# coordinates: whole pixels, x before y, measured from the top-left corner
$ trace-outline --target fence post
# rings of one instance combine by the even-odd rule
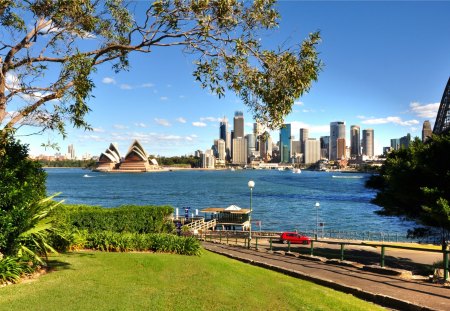
[[[219,234],[219,243],[222,243],[222,231],[220,231]]]
[[[236,238],[235,244],[237,245],[238,244],[237,239],[238,239],[236,233],[235,236],[235,240]]]
[[[339,244],[341,245],[341,261],[345,260],[344,259],[344,243]]]
[[[256,236],[255,247],[256,250],[258,250],[258,236]]]
[[[290,241],[288,241],[288,253],[290,253],[290,249],[291,245]]]
[[[385,245],[381,246],[381,259],[380,266],[383,267],[384,267],[385,263],[385,246],[383,246]]]
[[[313,256],[314,242],[314,240],[311,240],[311,249],[310,247],[311,251],[311,256]]]
[[[444,280],[447,281],[449,276],[449,252],[448,250],[444,250]]]
[[[226,239],[227,243],[226,241],[227,246],[229,243],[228,244],[229,240],[229,232],[227,232]]]
[[[269,240],[270,246],[270,251],[272,251],[272,238],[271,236]]]

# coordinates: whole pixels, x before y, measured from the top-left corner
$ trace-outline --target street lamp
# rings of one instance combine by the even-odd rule
[[[252,204],[252,191],[255,185],[255,182],[252,180],[251,179],[248,183],[248,187],[250,188],[250,205],[249,222],[249,237],[248,248],[250,248],[251,238],[252,240],[251,233],[251,222]]]
[[[318,212],[320,207],[320,203],[318,202],[315,203],[316,213],[316,238],[317,240],[318,232],[319,223],[318,218]]]

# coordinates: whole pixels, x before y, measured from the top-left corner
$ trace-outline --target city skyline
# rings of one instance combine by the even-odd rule
[[[279,6],[281,17],[280,26],[273,34],[261,34],[262,43],[269,48],[276,48],[276,44],[294,45],[306,37],[307,33],[320,29],[324,41],[318,48],[325,67],[310,92],[296,102],[284,122],[292,125],[292,133],[298,141],[300,128],[309,128],[309,136],[318,138],[329,134],[329,123],[342,120],[347,124],[346,143],[349,147],[349,126],[355,125],[375,131],[375,154],[382,154],[382,148],[390,145],[390,139],[402,137],[410,133],[412,137],[421,136],[422,122],[429,119],[433,126],[439,104],[448,76],[450,45],[445,39],[450,23],[444,14],[450,7],[450,3],[395,2],[391,3],[355,2],[312,3],[308,2],[280,2]],[[148,153],[166,156],[192,154],[196,149],[207,150],[218,137],[220,119],[226,115],[230,121],[235,111],[244,111],[245,133],[252,133],[253,120],[246,107],[229,91],[224,99],[219,99],[202,90],[192,77],[192,58],[183,54],[176,48],[166,48],[155,51],[151,57],[136,55],[131,58],[131,71],[115,75],[107,66],[101,67],[93,77],[96,87],[90,102],[92,110],[87,119],[95,130],[91,132],[68,129],[68,138],[63,141],[56,133],[48,132],[42,135],[24,136],[37,129],[21,128],[18,136],[24,143],[30,143],[30,154],[54,154],[55,150],[44,150],[40,145],[49,141],[59,143],[63,153],[69,145],[74,145],[78,155],[88,153],[98,156],[110,142],[117,142],[121,148],[126,148],[133,139],[139,139]],[[271,133],[275,143],[278,139],[276,131]]]

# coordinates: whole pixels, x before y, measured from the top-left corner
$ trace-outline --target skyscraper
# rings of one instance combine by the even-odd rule
[[[233,149],[232,147],[233,153],[232,160],[233,164],[243,165],[247,164],[247,142],[246,138],[242,137],[238,137],[240,138],[234,138],[233,141]]]
[[[372,129],[364,129],[363,131],[363,135],[362,139],[363,143],[362,142],[363,151],[363,155],[365,155],[369,157],[373,157],[374,155],[374,130]]]
[[[225,142],[225,146],[226,158],[229,159],[231,152],[231,143],[230,134],[228,130],[228,120],[225,116],[220,123],[220,134],[219,138],[223,140]]]
[[[288,163],[290,162],[291,152],[291,124],[284,124],[280,130],[280,162],[283,163]]]
[[[255,145],[255,135],[253,134],[247,134],[245,137],[247,141],[247,157],[251,157],[254,154],[256,150]]]
[[[320,159],[321,158],[320,153],[320,141],[318,140],[309,138],[304,142],[305,146],[304,151],[304,160],[305,164],[312,164],[317,163]]]
[[[304,151],[305,145],[304,145],[306,140],[308,140],[309,136],[309,130],[305,128],[300,128],[299,134],[300,148],[300,153],[305,153]]]
[[[360,127],[356,125],[352,125],[351,127],[350,138],[350,150],[351,148],[350,156],[353,158],[355,158],[359,156],[361,151],[360,134]]]
[[[68,145],[68,158],[71,160],[75,160],[76,156],[75,155],[75,150],[73,144],[69,144],[71,145]]]
[[[329,145],[330,137],[328,136],[321,136],[320,139],[321,157],[322,158],[324,158],[329,159]]]
[[[431,125],[429,121],[430,120],[426,120],[425,122],[424,120],[422,131],[422,142],[425,142],[427,139],[431,137],[432,133]]]
[[[346,142],[345,138],[338,138],[337,141],[337,151],[336,149],[337,155],[337,160],[346,159]]]
[[[398,150],[400,147],[400,139],[396,138],[398,139],[391,139],[390,142],[390,146],[392,149],[393,150]]]
[[[330,125],[330,150],[329,154],[330,160],[336,160],[341,158],[339,157],[338,156],[338,151],[337,149],[338,139],[343,139],[345,140],[345,122],[343,121],[337,121],[335,122],[331,122]],[[343,153],[345,156],[345,147]],[[345,142],[344,143],[344,148],[345,146]]]
[[[235,112],[234,121],[234,137],[232,138],[244,138],[244,121],[243,112],[241,111],[237,111]]]

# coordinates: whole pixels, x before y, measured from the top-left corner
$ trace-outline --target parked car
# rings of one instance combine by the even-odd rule
[[[311,238],[307,236],[302,235],[296,232],[283,232],[280,237],[280,241],[285,244],[287,244],[289,240],[291,244],[310,244],[311,240]]]

